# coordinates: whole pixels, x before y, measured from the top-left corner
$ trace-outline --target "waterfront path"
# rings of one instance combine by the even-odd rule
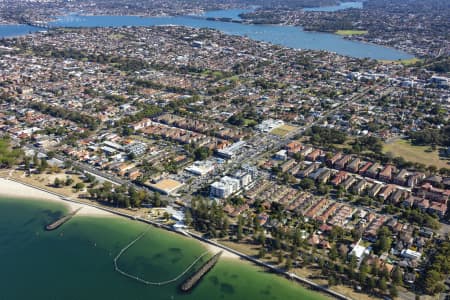
[[[347,300],[351,300],[351,298],[327,288],[321,285],[317,284],[312,281],[297,275],[276,267],[270,264],[264,262],[253,257],[216,242],[208,239],[206,239],[199,235],[191,232],[186,232],[192,237],[199,240],[213,245],[223,249],[237,255],[241,258],[252,262],[258,265],[268,269],[275,273],[283,275],[290,279],[293,279],[303,284],[307,285],[313,289],[323,292],[334,297],[338,299]]]

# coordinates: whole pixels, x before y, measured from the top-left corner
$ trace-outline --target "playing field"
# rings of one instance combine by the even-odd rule
[[[424,60],[415,57],[414,58],[408,59],[404,59],[395,61],[389,60],[380,60],[380,62],[389,64],[394,63],[399,63],[405,66],[408,66],[413,65],[417,63],[421,62]]]
[[[344,36],[351,35],[361,35],[366,34],[369,32],[366,30],[338,30],[334,33],[340,35],[346,35]]]
[[[283,125],[281,126],[276,128],[271,131],[270,133],[276,135],[283,137],[293,131],[297,129],[297,127],[289,125]]]
[[[427,165],[433,165],[439,168],[450,168],[449,160],[444,160],[439,158],[438,151],[428,151],[430,147],[426,146],[414,146],[409,142],[405,140],[400,139],[389,143],[383,143],[383,152],[385,153],[389,152],[393,154],[394,157],[402,157],[408,161],[420,163]]]

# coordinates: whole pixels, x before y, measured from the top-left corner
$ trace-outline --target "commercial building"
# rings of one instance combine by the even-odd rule
[[[285,124],[284,123],[282,120],[278,120],[268,119],[269,120],[264,120],[262,123],[257,126],[257,129],[263,132],[267,133],[272,131],[272,130],[281,126]]]
[[[231,159],[235,157],[244,146],[247,143],[244,141],[239,141],[226,148],[218,150],[217,151],[217,155],[221,157],[223,157],[227,159]]]
[[[419,260],[420,259],[422,254],[416,251],[415,251],[408,249],[403,249],[401,252],[401,256],[410,259],[415,259]]]
[[[245,187],[251,183],[252,181],[252,176],[248,173],[242,170],[238,170],[233,174],[233,178],[238,179],[240,182],[241,187]]]
[[[149,188],[158,192],[166,195],[170,195],[174,193],[185,184],[172,179],[163,179],[155,183],[148,183],[146,184]]]
[[[213,162],[209,161],[196,161],[190,166],[185,168],[186,171],[198,176],[203,176],[213,172],[215,167]]]
[[[211,183],[210,191],[210,195],[213,197],[222,198],[226,198],[228,197],[240,189],[241,185],[239,179],[234,178],[227,176],[223,177],[222,177],[220,181],[217,181],[212,184]]]

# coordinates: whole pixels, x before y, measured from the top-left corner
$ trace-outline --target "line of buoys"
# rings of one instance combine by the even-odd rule
[[[132,246],[142,238],[144,237],[147,232],[150,228],[150,225],[147,230],[142,233],[135,239],[125,246],[118,254],[114,259],[115,270],[124,276],[135,280],[141,283],[148,285],[155,285],[159,286],[169,284],[174,282],[180,279],[184,275],[202,258],[210,252],[208,250],[202,254],[189,265],[184,271],[174,278],[166,281],[156,282],[148,281],[128,273],[120,269],[117,262],[124,253]]]

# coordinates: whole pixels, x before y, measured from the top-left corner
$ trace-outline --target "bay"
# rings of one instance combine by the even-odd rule
[[[207,12],[201,16],[150,17],[128,16],[88,16],[73,14],[60,17],[55,21],[51,22],[50,25],[60,27],[112,27],[135,26],[153,26],[174,25],[185,26],[193,28],[209,28],[218,30],[227,34],[243,36],[256,40],[297,49],[325,50],[352,57],[361,58],[369,58],[383,60],[411,59],[413,55],[391,48],[368,43],[348,40],[339,35],[324,33],[304,31],[301,27],[281,25],[261,25],[207,20],[207,17],[239,19],[239,14],[251,11],[247,10],[232,9]],[[42,29],[23,25],[0,26],[0,38],[21,35]]]
[[[308,11],[316,11],[321,12],[319,11],[326,12],[333,12],[341,10],[350,9],[360,9],[364,6],[362,2],[342,2],[337,5],[331,6],[318,7],[306,8],[303,10]]]
[[[275,300],[301,299],[310,300],[327,299],[321,294],[316,293],[283,278],[266,272],[260,268],[238,260],[223,258],[190,294],[180,294],[178,286],[182,280],[165,286],[147,286],[125,277],[114,271],[113,259],[121,249],[149,226],[139,222],[118,217],[98,217],[76,216],[57,230],[48,232],[43,229],[46,224],[67,212],[67,207],[60,203],[20,199],[0,198],[0,277],[1,287],[0,300],[42,299],[174,299],[223,299],[244,300],[248,299]],[[150,227],[146,235],[129,249],[119,260],[119,265],[128,272],[150,281],[161,281],[175,276],[206,250],[198,241],[155,228]]]
[[[24,35],[38,31],[43,29],[27,25],[0,25],[0,38],[2,38],[18,36]]]
[[[296,26],[276,25],[262,25],[215,21],[207,20],[206,17],[228,17],[235,18],[242,12],[246,12],[249,10],[232,10],[231,13],[224,11],[216,11],[206,14],[204,18],[195,16],[155,17],[123,16],[94,16],[72,15],[63,16],[50,24],[54,26],[63,27],[112,27],[135,26],[153,26],[174,25],[185,26],[193,28],[209,28],[218,30],[227,34],[243,36],[259,41],[262,41],[297,49],[325,50],[348,56],[359,58],[368,58],[384,60],[389,60],[408,59],[414,56],[392,48],[380,46],[368,43],[347,40],[340,36],[333,34],[304,31],[301,27]]]

